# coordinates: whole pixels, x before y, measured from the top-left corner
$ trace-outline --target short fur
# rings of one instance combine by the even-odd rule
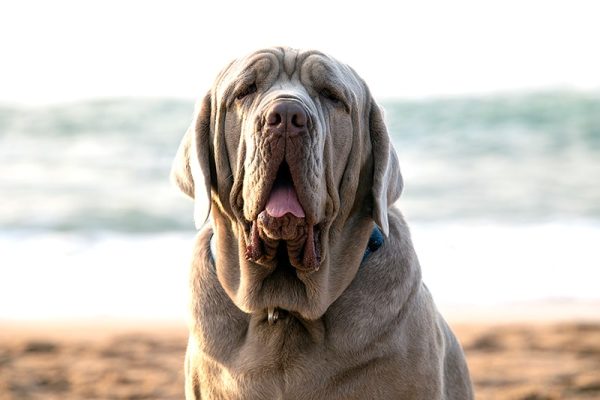
[[[259,51],[234,61],[224,69],[197,108],[193,122],[183,139],[171,173],[180,190],[195,199],[195,221],[202,228],[196,239],[191,270],[191,322],[185,369],[187,399],[448,399],[473,399],[469,374],[460,345],[437,310],[422,280],[419,263],[411,242],[409,230],[400,212],[393,205],[402,192],[402,179],[396,155],[389,138],[381,112],[365,84],[352,69],[321,52],[276,48]],[[272,240],[254,224],[265,206],[277,170],[284,161],[288,163],[295,190],[306,214],[296,243],[287,242],[288,255],[280,251],[283,240]],[[309,117],[305,134],[293,137],[271,135],[265,125],[265,113],[281,99],[299,104]],[[362,261],[370,234],[376,224],[386,236],[383,246]],[[302,257],[313,243],[313,233],[318,265],[303,265]],[[286,317],[269,324],[267,310],[279,308]],[[247,251],[257,239],[260,246],[257,254]]]

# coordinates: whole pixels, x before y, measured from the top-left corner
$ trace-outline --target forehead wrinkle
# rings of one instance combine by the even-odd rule
[[[297,50],[288,49],[284,54],[283,59],[283,69],[290,79],[296,69],[296,67],[298,58],[298,54]]]
[[[326,55],[317,51],[313,51],[303,55],[298,61],[299,66],[298,71],[298,77],[302,82],[306,77],[311,85],[320,86],[325,82],[329,82],[340,88],[345,86],[345,82],[344,73],[337,64],[339,64]],[[304,71],[306,62],[310,63],[306,72]],[[319,73],[315,74],[315,69],[319,69]]]

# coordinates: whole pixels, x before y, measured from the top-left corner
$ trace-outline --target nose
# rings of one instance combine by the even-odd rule
[[[307,128],[307,123],[308,117],[303,107],[295,101],[285,100],[280,100],[271,105],[266,114],[266,126],[270,132],[281,135],[285,134],[292,137],[306,132]]]

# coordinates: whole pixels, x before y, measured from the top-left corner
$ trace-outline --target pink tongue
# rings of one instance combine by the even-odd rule
[[[291,186],[282,185],[274,188],[273,189],[266,205],[266,210],[269,215],[273,217],[281,217],[288,213],[290,213],[299,218],[305,217],[304,211],[298,200],[297,195],[293,187]]]

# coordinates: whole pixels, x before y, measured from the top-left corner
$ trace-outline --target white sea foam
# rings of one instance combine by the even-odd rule
[[[457,223],[440,225],[430,224],[414,224],[412,228],[413,240],[420,259],[424,280],[439,304],[487,305],[546,300],[600,300],[600,291],[598,285],[600,281],[600,255],[596,247],[600,241],[600,227],[586,224],[552,223],[532,225],[464,224]]]
[[[5,233],[0,236],[0,319],[94,318],[98,317],[184,319],[187,308],[188,268],[194,233],[172,233],[139,235],[109,234],[83,235],[68,233]],[[600,262],[597,246],[600,241],[600,227],[583,224],[500,225],[447,223],[443,224],[411,223],[412,235],[422,267],[424,279],[440,308],[463,306],[495,306],[520,302],[571,300],[599,300]]]
[[[174,233],[147,235],[102,234],[91,236],[82,235],[52,233],[14,234],[0,236],[2,263],[0,267],[0,319],[33,319],[123,317],[171,319],[181,319],[185,317],[188,280],[188,270],[193,238],[193,234]]]

